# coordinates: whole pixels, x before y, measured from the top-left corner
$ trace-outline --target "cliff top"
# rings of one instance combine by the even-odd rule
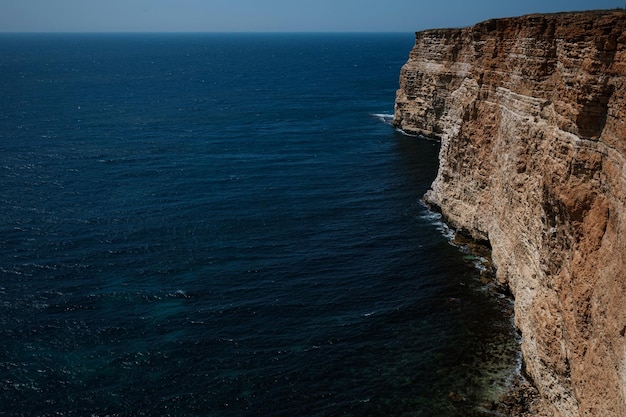
[[[550,21],[558,22],[558,26],[563,26],[573,28],[583,22],[590,22],[607,19],[613,21],[617,18],[621,18],[626,22],[626,9],[617,8],[615,9],[608,9],[551,13],[537,13],[513,17],[507,17],[490,19],[480,22],[475,25],[469,27],[449,28],[432,28],[416,32],[416,36],[423,34],[427,34],[431,35],[439,33],[448,35],[452,32],[461,32],[470,29],[481,29],[481,32],[491,32],[495,30],[502,30],[514,26],[538,27],[538,23],[544,23]],[[545,30],[545,25],[539,29]]]

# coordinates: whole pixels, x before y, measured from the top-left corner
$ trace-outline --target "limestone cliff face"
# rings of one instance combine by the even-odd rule
[[[508,285],[515,298],[515,321],[522,333],[522,348],[526,369],[555,416],[626,416],[626,14],[620,10],[542,15],[486,21],[470,28],[419,32],[408,62],[402,68],[393,124],[405,131],[439,137],[442,141],[439,173],[425,199],[440,209],[449,223],[478,239],[490,241],[498,280]]]

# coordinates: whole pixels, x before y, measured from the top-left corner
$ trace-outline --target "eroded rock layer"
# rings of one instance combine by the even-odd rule
[[[422,31],[416,34],[416,43],[406,64],[402,68],[393,124],[407,132],[439,137],[442,141],[439,174],[424,199],[440,209],[451,225],[480,240],[489,240],[499,281],[508,286],[515,298],[515,321],[522,334],[522,349],[526,370],[555,416],[626,416],[626,14],[620,10],[538,15],[486,21],[470,28]]]

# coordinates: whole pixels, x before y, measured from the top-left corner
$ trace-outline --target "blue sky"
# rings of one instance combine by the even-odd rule
[[[336,32],[410,32],[431,28],[468,26],[486,19],[533,13],[613,8],[626,6],[626,0],[616,0],[441,0],[183,0],[0,0],[0,32],[221,32],[225,31],[248,32],[266,31],[275,32],[313,31]]]

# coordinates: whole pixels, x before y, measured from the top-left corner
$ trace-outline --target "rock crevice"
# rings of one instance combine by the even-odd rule
[[[490,241],[498,281],[509,288],[515,299],[515,321],[522,334],[522,350],[526,369],[554,416],[626,416],[626,181],[626,14],[620,10],[525,16],[487,21],[468,28],[418,31],[415,45],[402,69],[394,114],[394,125],[407,132],[441,138],[440,170],[424,200],[439,209],[450,224],[477,239]]]

